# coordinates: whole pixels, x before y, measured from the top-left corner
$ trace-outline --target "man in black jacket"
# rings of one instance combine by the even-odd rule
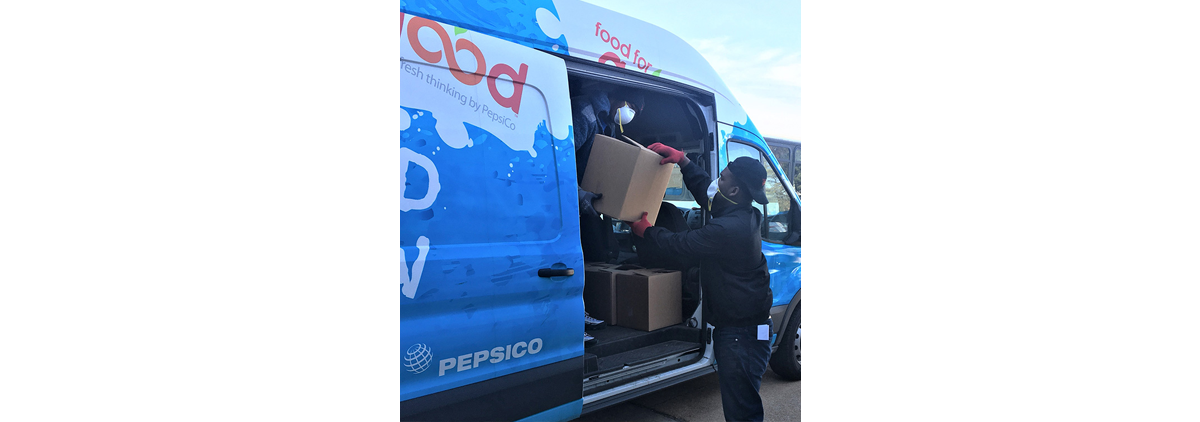
[[[759,390],[770,354],[769,333],[769,311],[772,299],[767,264],[762,250],[760,226],[763,218],[761,212],[750,204],[751,200],[763,204],[768,203],[764,191],[766,172],[760,161],[744,156],[731,162],[711,184],[709,175],[698,165],[693,165],[683,153],[670,147],[657,143],[647,147],[663,156],[660,164],[679,163],[686,185],[701,206],[709,209],[713,217],[703,228],[676,233],[650,225],[644,213],[641,220],[630,225],[634,234],[652,242],[666,253],[699,258],[701,262],[702,288],[705,320],[714,326],[713,341],[725,419],[733,421],[762,421],[763,408]],[[760,326],[766,326],[767,334],[762,336]]]

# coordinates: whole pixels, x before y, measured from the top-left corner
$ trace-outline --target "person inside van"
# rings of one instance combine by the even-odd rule
[[[615,137],[623,130],[622,126],[629,123],[644,107],[644,96],[632,90],[621,88],[610,93],[605,91],[591,90],[582,95],[571,98],[573,131],[576,153],[577,175],[577,183],[582,182],[595,134],[602,134]],[[604,238],[612,236],[610,219],[601,219],[593,204],[595,200],[600,199],[602,195],[587,191],[577,186],[581,223],[581,234],[584,245],[601,245],[610,243]],[[585,328],[584,339],[585,343],[595,340],[586,330],[604,328],[604,321],[592,317],[585,312]],[[594,247],[585,249],[585,258],[594,261],[606,261],[606,252],[603,247]]]
[[[637,114],[643,110],[645,103],[644,95],[628,88],[619,88],[610,92],[591,90],[582,95],[571,98],[573,131],[575,143],[578,180],[582,180],[591,151],[594,135],[599,134],[616,137],[623,131],[623,125],[629,124]]]
[[[600,134],[615,137],[622,131],[622,126],[631,122],[635,116],[643,110],[645,104],[644,95],[626,88],[619,88],[610,94],[604,91],[592,90],[571,99],[573,132],[576,152],[577,184],[583,180],[595,135]],[[600,195],[577,188],[581,212],[589,215],[598,216],[592,205],[595,200],[600,199]],[[611,108],[615,105],[615,111]]]
[[[644,213],[639,221],[631,223],[632,233],[651,242],[666,253],[701,259],[703,304],[705,320],[714,327],[713,342],[725,419],[732,421],[762,421],[764,416],[759,390],[770,356],[770,326],[769,311],[772,299],[767,262],[763,254],[760,227],[764,216],[750,201],[765,205],[768,201],[763,189],[767,175],[761,163],[753,158],[741,157],[728,164],[718,179],[711,182],[708,174],[698,165],[693,165],[683,152],[657,142],[647,147],[663,156],[660,164],[678,163],[685,183],[700,205],[711,211],[712,219],[702,228],[678,232],[652,226]]]

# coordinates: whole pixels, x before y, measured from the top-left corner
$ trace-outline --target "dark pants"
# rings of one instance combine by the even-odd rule
[[[770,352],[770,340],[757,340],[757,326],[747,327],[716,327],[713,332],[713,341],[724,414],[726,421],[762,421],[764,417],[763,405],[759,392],[761,381],[768,363]]]

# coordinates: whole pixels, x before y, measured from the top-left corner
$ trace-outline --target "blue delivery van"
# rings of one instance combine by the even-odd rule
[[[691,289],[704,275],[695,268],[682,270],[678,323],[643,331],[618,324],[591,333],[596,339],[584,344],[585,269],[605,264],[617,271],[661,265],[630,233],[627,224],[614,219],[602,220],[599,242],[590,242],[598,229],[580,218],[571,99],[591,92],[632,91],[643,95],[645,108],[621,131],[644,146],[658,141],[685,152],[710,174],[718,174],[727,162],[742,156],[757,158],[767,167],[769,204],[763,205],[763,251],[770,265],[774,328],[771,369],[786,379],[800,379],[800,202],[787,172],[712,67],[690,45],[661,28],[590,4],[572,0],[476,1],[401,0],[400,146],[401,174],[401,415],[403,420],[569,420],[585,413],[717,371],[698,288]],[[661,206],[682,229],[701,227],[708,217],[684,186],[675,167]],[[602,262],[585,262],[585,256],[603,256]]]

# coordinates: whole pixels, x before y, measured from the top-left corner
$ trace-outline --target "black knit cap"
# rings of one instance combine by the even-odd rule
[[[727,166],[736,179],[738,184],[749,192],[754,201],[760,204],[767,204],[768,202],[764,191],[765,181],[767,176],[764,168],[760,161],[749,157],[739,157]]]

